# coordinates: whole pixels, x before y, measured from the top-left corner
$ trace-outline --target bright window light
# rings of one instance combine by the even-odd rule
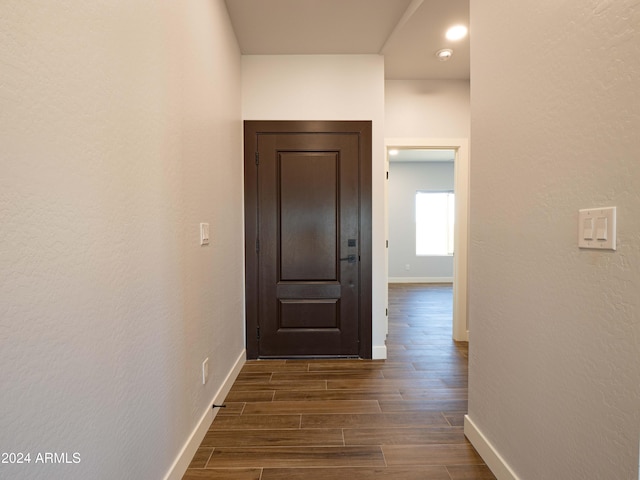
[[[433,192],[417,191],[416,196],[416,256],[439,256],[454,255],[454,227],[455,209],[453,192]]]

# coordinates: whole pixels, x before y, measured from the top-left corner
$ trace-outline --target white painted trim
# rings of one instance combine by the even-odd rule
[[[468,250],[469,196],[469,140],[465,138],[445,138],[441,139],[423,138],[386,138],[385,143],[386,151],[392,148],[408,148],[421,149],[428,148],[453,149],[457,152],[454,164],[454,189],[456,197],[456,206],[455,219],[456,223],[454,245],[454,270],[453,293],[454,298],[452,336],[455,341],[469,341],[467,304],[468,260],[467,254]],[[385,208],[385,225],[387,225],[387,239],[388,237],[388,208]]]
[[[388,283],[417,283],[440,284],[453,284],[453,277],[388,277]]]
[[[376,360],[381,359],[386,359],[387,357],[387,350],[386,346],[375,346],[375,344],[372,348],[372,359]]]
[[[464,434],[469,440],[491,470],[498,480],[521,480],[513,471],[491,443],[479,429],[475,423],[471,419],[468,414],[464,416]]]
[[[163,480],[181,480],[185,473],[192,459],[205,436],[205,435],[218,412],[212,408],[212,404],[220,404],[223,402],[246,361],[246,350],[243,350],[237,360],[213,398],[208,404],[204,413]]]

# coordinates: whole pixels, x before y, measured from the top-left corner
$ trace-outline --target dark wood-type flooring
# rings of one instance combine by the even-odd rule
[[[391,284],[389,288],[388,360],[281,360],[247,361],[225,401],[227,407],[220,410],[191,463],[183,479],[272,480],[482,480],[495,478],[463,434],[463,417],[467,408],[467,344],[452,342],[452,289],[447,285]]]

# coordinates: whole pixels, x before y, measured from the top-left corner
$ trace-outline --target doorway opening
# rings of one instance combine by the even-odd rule
[[[452,338],[457,341],[468,341],[467,296],[468,201],[469,191],[468,181],[469,163],[468,139],[386,139],[388,177],[395,171],[400,174],[387,183],[385,192],[386,204],[385,225],[390,246],[387,250],[387,275],[390,282],[453,283],[453,307]],[[452,193],[447,201],[450,208],[453,202],[453,216],[454,230],[452,250],[440,254],[420,255],[420,235],[424,236],[424,229],[420,232],[416,216],[420,194],[426,193]],[[390,182],[398,180],[398,176],[404,177],[397,186],[404,188],[404,202],[390,196]],[[432,231],[441,233],[436,214],[429,222]],[[427,176],[431,177],[422,183],[420,179]]]

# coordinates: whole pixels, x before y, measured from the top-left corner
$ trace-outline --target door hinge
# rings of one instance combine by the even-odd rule
[[[389,177],[389,173],[387,170],[386,174],[386,178],[388,181]]]
[[[385,316],[388,316],[388,308],[386,308],[385,311]]]
[[[256,238],[256,252],[259,252],[260,249],[259,238]]]
[[[255,164],[258,165],[259,165],[259,152],[256,151],[255,154]]]
[[[257,340],[260,340],[260,327],[258,324],[257,329]]]
[[[389,243],[387,239],[386,241],[386,248],[390,247],[389,246]]]

